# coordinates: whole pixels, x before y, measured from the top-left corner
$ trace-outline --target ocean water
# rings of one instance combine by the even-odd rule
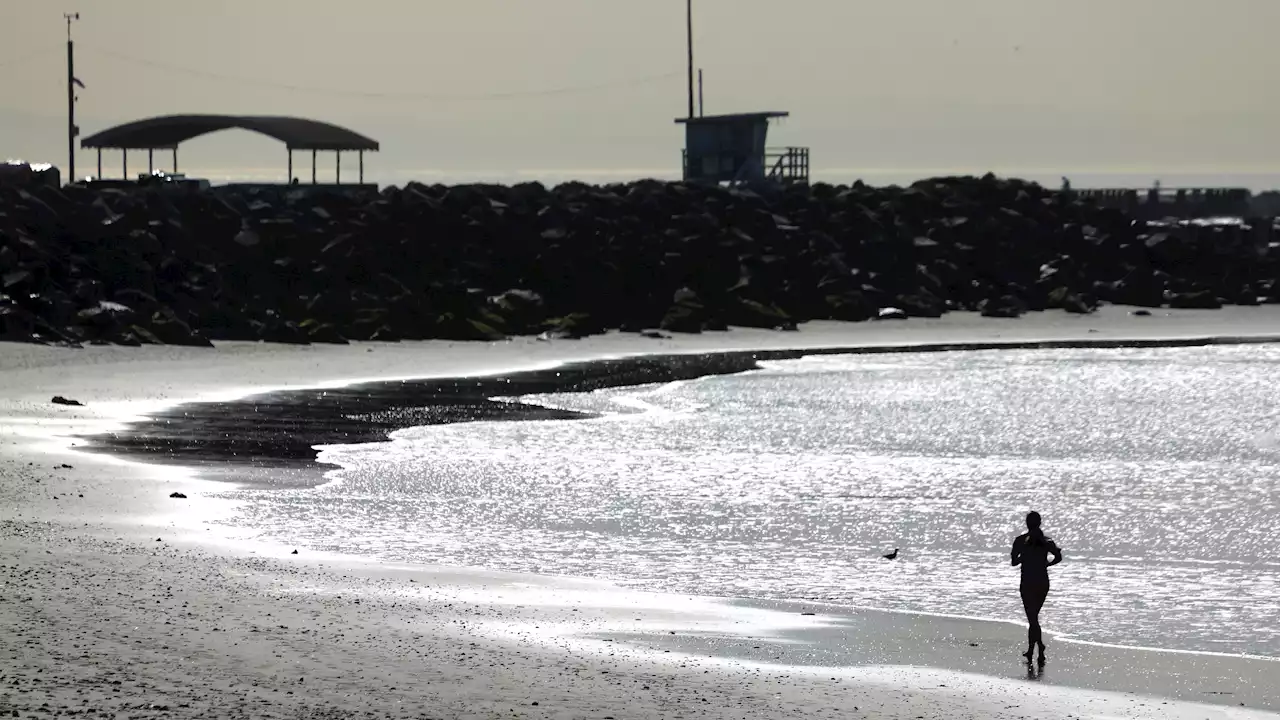
[[[243,490],[229,494],[247,501],[237,521],[289,543],[386,559],[602,578],[645,589],[737,597],[814,599],[843,605],[1021,621],[1017,568],[1009,567],[1008,550],[1027,510],[1038,509],[1067,560],[1051,570],[1053,587],[1043,618],[1048,630],[1086,641],[1280,657],[1280,348],[1253,346],[1178,349],[1000,351],[816,357],[768,364],[761,371],[685,382],[521,399],[604,414],[591,420],[478,423],[408,429],[387,442],[323,448],[320,458],[337,466],[324,486],[302,490]],[[901,547],[897,562],[880,556]]]

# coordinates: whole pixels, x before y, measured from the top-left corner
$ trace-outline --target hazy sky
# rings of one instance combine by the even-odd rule
[[[78,113],[85,136],[119,122],[153,115],[190,112],[299,115],[335,122],[376,138],[383,151],[365,159],[369,176],[382,181],[496,179],[669,175],[678,172],[681,131],[671,120],[685,112],[684,0],[110,0],[0,0],[0,155],[65,164],[65,27],[61,13],[76,10],[77,74],[84,82]],[[1280,171],[1279,0],[695,0],[698,66],[705,68],[707,113],[780,109],[793,115],[771,131],[771,143],[811,146],[815,175],[834,180],[991,170],[1056,178],[1061,174],[1124,173],[1144,179],[1190,173],[1269,174]],[[284,146],[252,132],[231,131],[192,140],[179,150],[182,169],[192,174],[285,179]],[[120,172],[120,154],[104,153],[105,174]],[[79,174],[94,171],[95,154],[80,152]],[[145,153],[136,153],[129,169],[145,168]],[[322,172],[332,176],[332,156],[322,156]]]

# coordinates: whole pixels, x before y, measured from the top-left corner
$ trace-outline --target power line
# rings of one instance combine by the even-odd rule
[[[0,68],[13,67],[17,67],[22,66],[53,52],[54,48],[50,47],[32,51],[32,52],[22,56],[18,56],[0,63]]]
[[[590,85],[574,86],[547,89],[482,93],[455,93],[379,92],[298,85],[254,78],[216,73],[133,56],[90,45],[92,51],[120,61],[149,67],[168,72],[228,82],[266,87],[297,92],[351,97],[397,99],[450,100],[480,100],[527,97],[538,97],[586,93],[639,86],[679,77],[682,72],[676,71],[656,75],[637,77]]]

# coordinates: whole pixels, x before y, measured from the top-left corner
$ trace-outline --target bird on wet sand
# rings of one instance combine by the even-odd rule
[[[899,549],[895,548],[893,552],[888,554],[883,555],[882,557],[888,560],[894,560],[898,557]]]

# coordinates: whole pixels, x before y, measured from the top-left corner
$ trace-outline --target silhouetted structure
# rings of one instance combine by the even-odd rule
[[[128,178],[127,154],[129,150],[148,150],[148,173],[154,173],[154,150],[168,150],[172,152],[172,172],[177,173],[177,148],[180,143],[205,134],[228,129],[241,129],[254,131],[284,142],[288,151],[288,179],[293,179],[293,152],[311,150],[312,184],[316,184],[316,158],[319,151],[335,152],[335,171],[337,184],[341,184],[341,152],[354,152],[358,154],[359,183],[363,184],[364,165],[363,160],[364,151],[379,151],[379,143],[367,137],[333,124],[308,119],[279,116],[173,115],[145,119],[109,128],[84,139],[81,146],[98,150],[98,178],[102,176],[102,152],[104,148],[122,150],[123,177]]]
[[[740,185],[807,183],[809,179],[809,148],[791,147],[768,149],[766,141],[770,120],[789,116],[787,112],[769,111],[706,116],[703,111],[701,69],[697,73],[697,89],[698,105],[695,113],[695,92],[693,11],[692,0],[687,0],[688,116],[674,121],[685,126],[685,148],[683,152],[683,179],[687,182]]]
[[[1167,218],[1245,217],[1252,214],[1252,192],[1245,188],[1164,188],[1157,186],[1144,191],[1134,189],[1112,188],[1073,189],[1065,181],[1063,191],[1077,197],[1095,202],[1100,206],[1116,208],[1143,220],[1157,220]]]
[[[809,178],[809,148],[790,147],[771,149],[766,146],[769,120],[786,117],[788,113],[775,111],[683,118],[675,121],[686,126],[686,145],[683,155],[683,179],[690,182],[741,184],[782,183],[807,183]]]

